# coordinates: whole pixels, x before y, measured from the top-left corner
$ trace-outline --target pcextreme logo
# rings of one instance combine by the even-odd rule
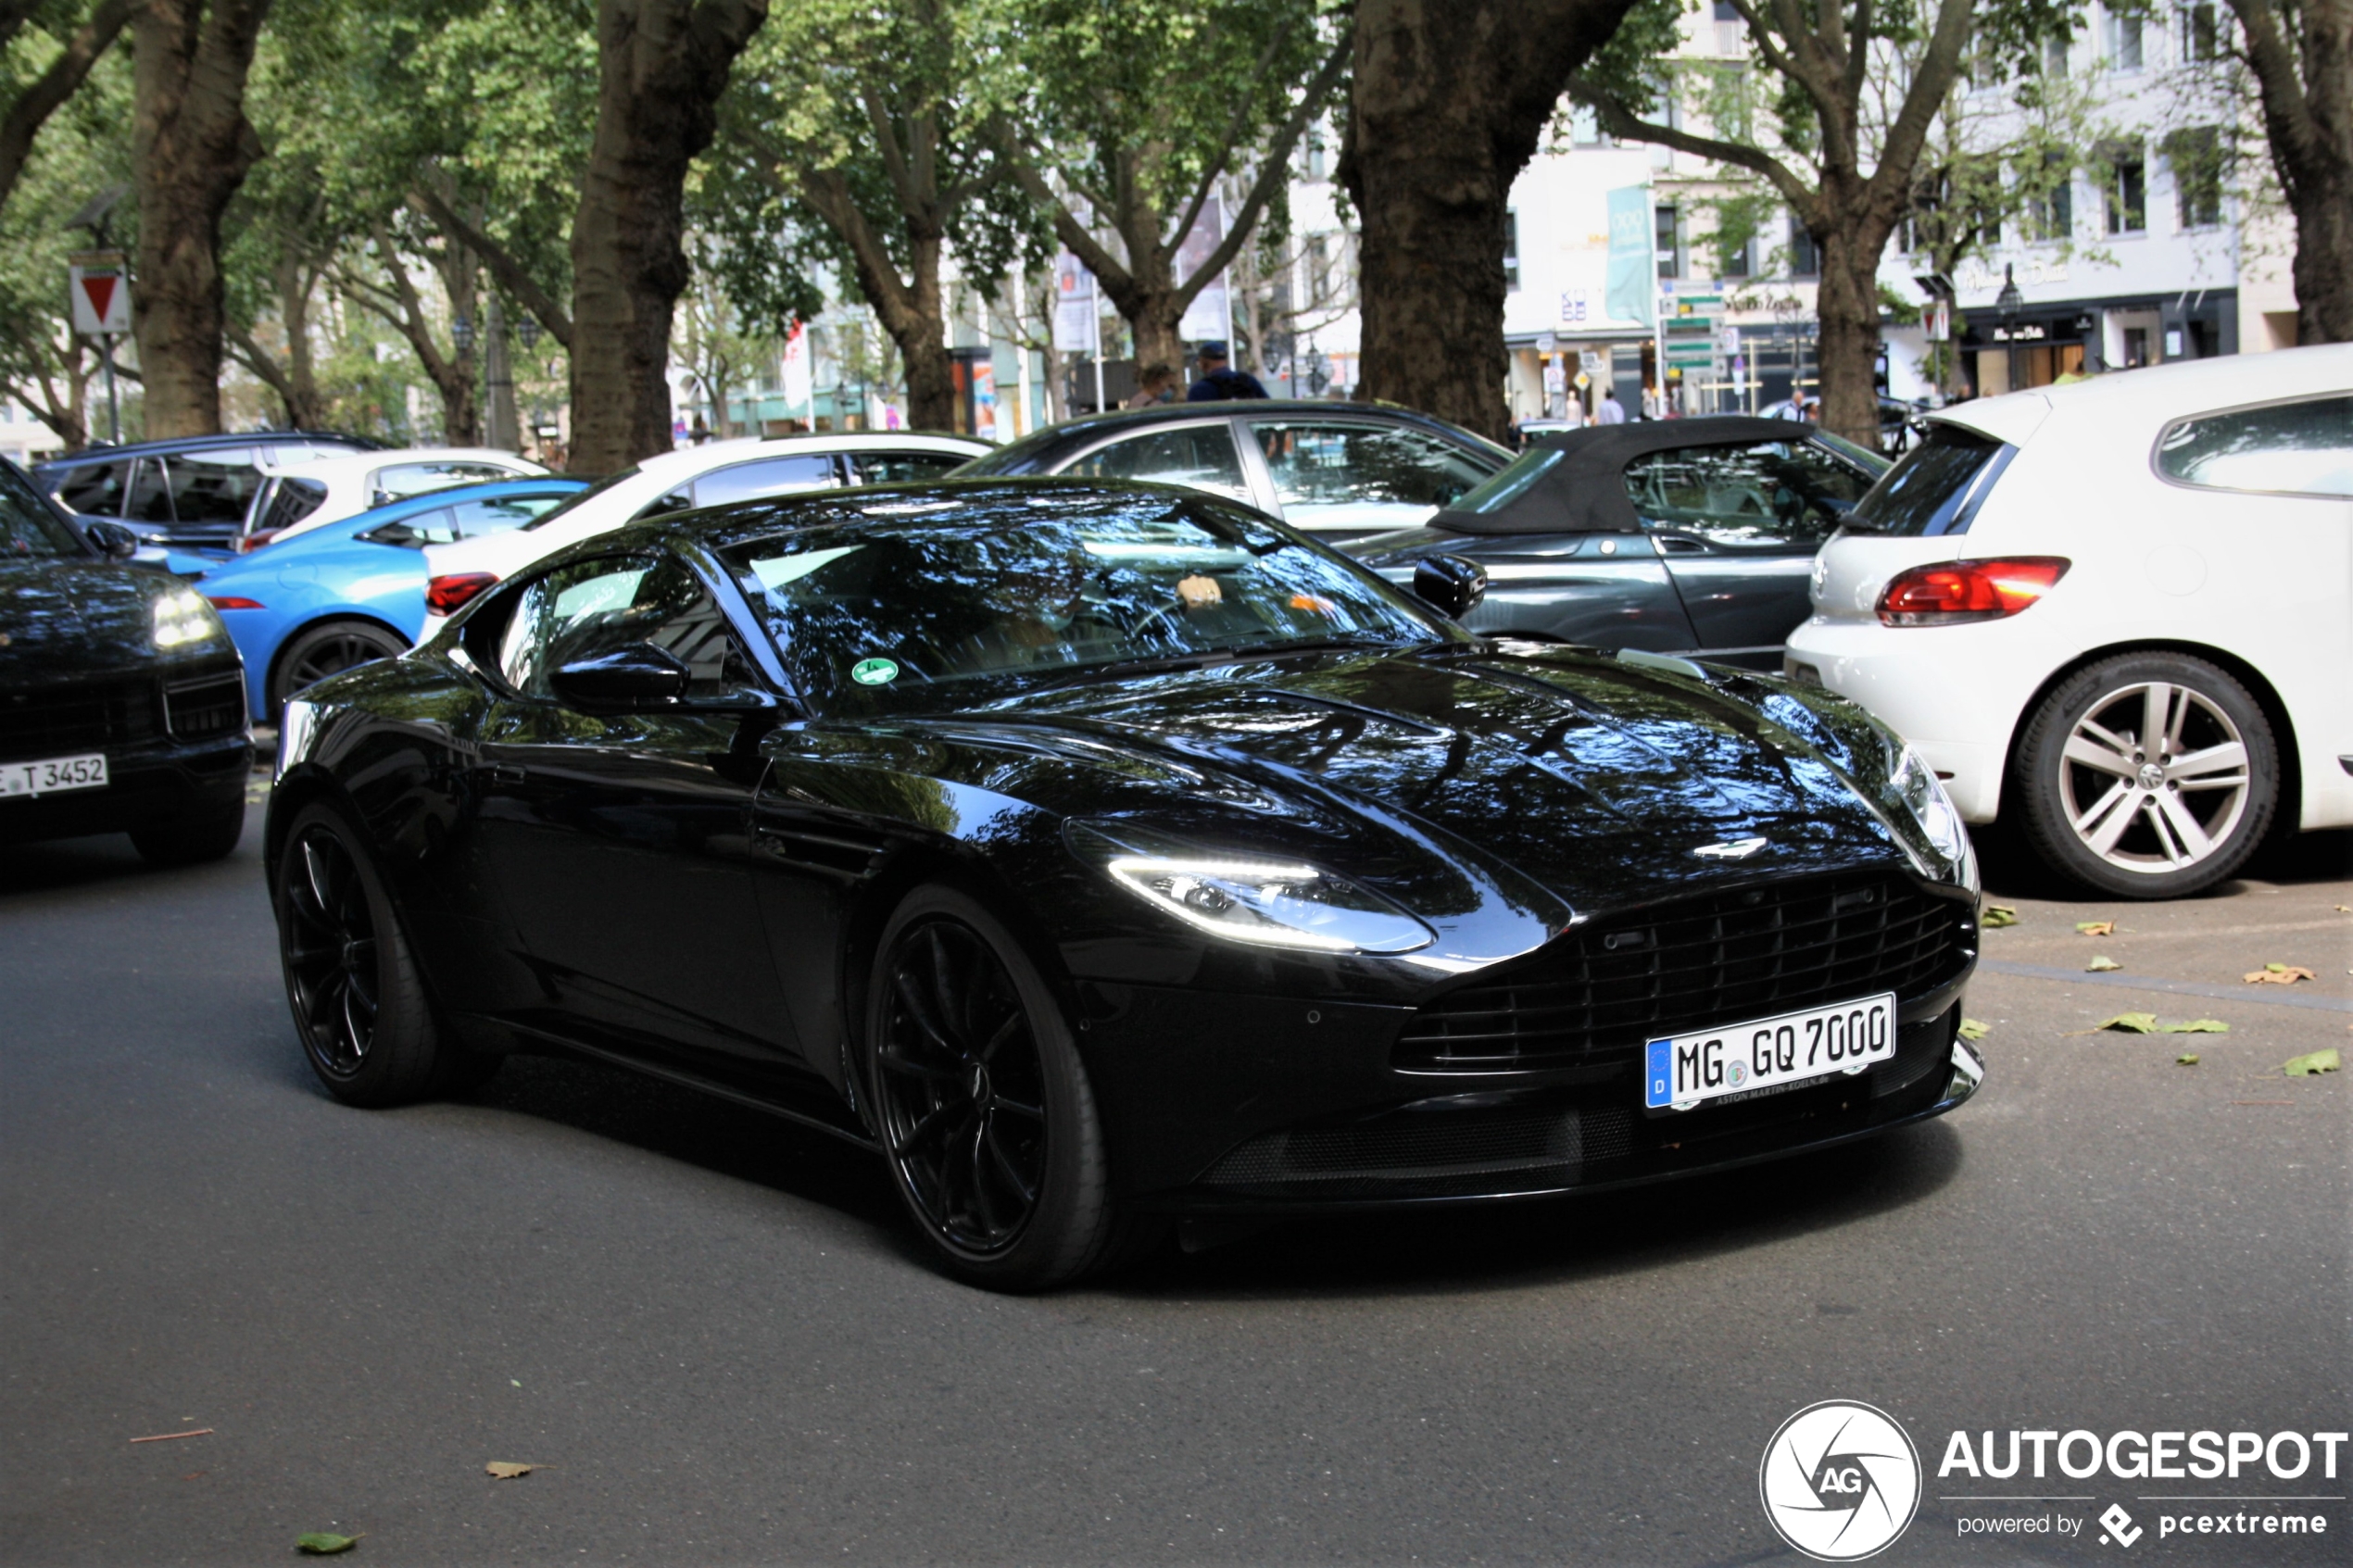
[[[1922,1465],[1909,1436],[1894,1419],[1870,1405],[1831,1399],[1806,1408],[1786,1420],[1768,1443],[1759,1471],[1760,1496],[1767,1516],[1781,1537],[1804,1555],[1822,1562],[1847,1562],[1872,1557],[1898,1539],[1912,1522],[1920,1499]]]

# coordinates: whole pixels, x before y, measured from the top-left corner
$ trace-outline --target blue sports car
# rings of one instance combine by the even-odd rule
[[[344,669],[403,652],[412,646],[426,618],[424,546],[514,528],[556,508],[586,486],[585,481],[542,477],[446,489],[387,505],[205,571],[195,585],[219,613],[244,659],[248,701],[257,721],[272,722],[289,695]]]

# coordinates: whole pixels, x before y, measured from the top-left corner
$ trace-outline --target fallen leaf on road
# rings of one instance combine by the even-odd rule
[[[2116,927],[2115,922],[2111,921],[2077,922],[2075,928],[2080,934],[2095,937],[2115,935]]]
[[[510,1461],[489,1461],[484,1465],[485,1473],[494,1478],[510,1479],[521,1477],[542,1466],[532,1463],[521,1463]]]
[[[2085,967],[2087,972],[2103,972],[2121,970],[2123,966],[2113,959],[2104,955],[2095,955]]]
[[[305,1534],[297,1538],[296,1546],[299,1551],[312,1555],[327,1555],[339,1553],[351,1549],[360,1537],[322,1532]]]
[[[2316,978],[2314,972],[2304,967],[2268,962],[2262,970],[2246,972],[2243,978],[2246,983],[2293,984],[2298,980],[2310,980]]]
[[[2070,1033],[2079,1035],[2086,1035],[2105,1031],[2111,1031],[2145,1034],[2158,1032],[2157,1016],[2152,1012],[2129,1012],[2118,1014],[2087,1029]]]
[[[1964,1018],[1958,1028],[1958,1033],[1961,1038],[1971,1041],[1982,1039],[1989,1032],[1989,1025],[1983,1022],[1973,1019]]]
[[[2200,1056],[2196,1053],[2185,1053],[2176,1058],[2176,1065],[2196,1066],[2200,1062]]]
[[[2282,1065],[2284,1074],[2293,1076],[2310,1075],[2337,1071],[2341,1069],[2341,1053],[2336,1047],[2332,1047],[2292,1059]]]
[[[2230,1026],[2224,1022],[2212,1019],[2198,1019],[2171,1024],[2161,1025],[2158,1032],[2176,1034],[2197,1033],[2228,1033]]]
[[[2017,911],[2013,908],[1990,904],[1983,909],[1980,924],[1988,929],[2006,927],[2018,923]]]

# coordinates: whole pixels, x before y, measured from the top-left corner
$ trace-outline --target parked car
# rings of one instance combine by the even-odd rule
[[[544,466],[496,448],[414,447],[352,455],[333,455],[271,466],[248,508],[245,529],[233,545],[237,553],[246,553],[408,497],[458,486],[494,483],[510,478],[547,475]]]
[[[1466,624],[1487,633],[1702,657],[1764,670],[1779,670],[1783,638],[1806,617],[1812,557],[1889,465],[1883,458],[1812,426],[1730,416],[1600,426],[1540,438],[1504,470],[1437,514],[1423,529],[1359,542],[1352,550],[1394,582],[1408,583],[1419,562],[1438,555],[1462,556],[1486,568],[1491,589]]]
[[[1290,400],[1171,404],[1068,420],[993,451],[960,471],[960,476],[1059,475],[1172,483],[1239,500],[1334,546],[1419,523],[1483,483],[1510,461],[1511,453],[1478,435],[1428,416],[1382,405]]]
[[[95,518],[75,527],[14,465],[0,458],[0,844],[127,831],[145,859],[168,865],[217,859],[233,850],[242,831],[245,790],[253,759],[238,655],[219,619],[200,596],[170,574],[128,563],[138,543],[124,523]]]
[[[265,466],[300,462],[312,458],[375,450],[376,444],[361,438],[325,433],[268,432],[244,434],[202,436],[113,446],[98,445],[37,466],[32,474],[35,484],[76,515],[120,521],[131,527],[153,558],[170,547],[225,551],[241,531]]]
[[[1788,641],[1789,672],[1855,698],[1909,738],[1944,779],[1968,822],[2013,818],[2046,861],[2105,896],[2167,898],[2206,888],[2235,871],[2275,822],[2285,832],[2353,824],[2353,345],[2331,345],[2178,363],[1958,405],[1933,414],[1929,436],[1869,495],[1816,564],[1813,615]]]
[[[299,1043],[331,1095],[386,1106],[483,1078],[507,1049],[573,1051],[767,1107],[881,1155],[909,1218],[942,1268],[981,1286],[1031,1289],[1076,1279],[1165,1217],[1468,1202],[1680,1175],[1863,1137],[1959,1105],[1983,1071],[1957,1029],[1978,941],[1970,848],[1932,775],[1858,707],[1780,682],[1638,654],[1483,641],[1356,565],[1227,498],[1169,487],[1030,480],[818,493],[652,520],[535,562],[411,655],[333,677],[288,704],[265,854]],[[1425,590],[1460,608],[1475,589],[1433,569]]]
[[[273,722],[286,697],[314,682],[358,664],[405,652],[425,623],[426,546],[488,535],[523,525],[588,487],[585,481],[547,476],[453,488],[403,500],[281,541],[268,549],[216,565],[195,583],[222,619],[244,659],[249,708],[257,721]]]
[[[937,478],[992,448],[984,440],[950,434],[882,432],[716,441],[656,456],[614,475],[523,528],[502,535],[428,547],[428,636],[466,599],[543,556],[640,518],[738,500],[821,489]]]

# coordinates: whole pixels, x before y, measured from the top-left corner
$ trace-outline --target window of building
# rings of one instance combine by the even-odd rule
[[[2146,169],[2144,147],[2137,142],[2108,144],[2102,152],[2106,170],[2104,200],[2106,232],[2115,236],[2146,232]]]
[[[1516,212],[1516,208],[1505,211],[1503,260],[1507,291],[1516,293],[1521,286]],[[1310,242],[1311,285],[1319,298],[1323,293],[1323,276],[1328,264],[1322,251],[1322,236],[1314,236]]]
[[[2221,144],[2218,127],[2196,127],[2174,132],[2166,138],[2165,151],[2174,182],[2179,226],[2183,229],[2212,227],[2221,222]]]
[[[2026,206],[2030,238],[2045,242],[2066,242],[2072,238],[2072,162],[2064,153],[2045,153],[2037,192]]]
[[[2112,71],[2138,71],[2143,68],[2144,51],[2144,19],[2140,16],[2110,13],[2106,19],[2108,66]]]
[[[1789,220],[1790,276],[1793,278],[1810,278],[1818,276],[1820,269],[1818,252],[1813,237],[1797,216],[1791,213]]]
[[[1682,273],[1680,237],[1680,209],[1674,205],[1660,205],[1654,207],[1655,243],[1658,278],[1674,279]]]
[[[2042,66],[2043,73],[2055,78],[2063,78],[2068,75],[2069,39],[2055,36],[2045,38]]]
[[[2220,26],[2217,6],[2212,4],[2199,4],[2184,7],[2182,14],[2184,57],[2191,62],[2212,62],[2220,57],[2221,48]]]

